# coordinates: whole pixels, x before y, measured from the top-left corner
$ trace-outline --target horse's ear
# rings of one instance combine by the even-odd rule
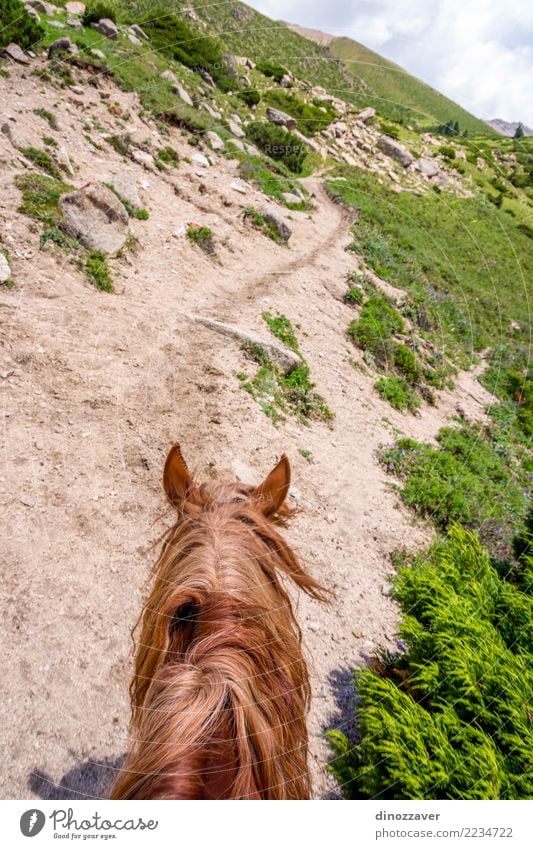
[[[284,453],[278,463],[263,482],[253,491],[253,498],[257,503],[258,508],[266,515],[270,515],[274,513],[279,512],[289,492],[291,472],[288,458]]]
[[[163,487],[168,500],[172,505],[177,506],[181,505],[194,486],[186,464],[181,453],[180,445],[176,443],[171,448],[166,459],[163,476]]]

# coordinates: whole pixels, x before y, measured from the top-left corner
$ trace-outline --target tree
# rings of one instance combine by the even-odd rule
[[[518,123],[518,125],[515,131],[514,136],[515,139],[519,139],[525,136],[525,131],[524,131],[522,123]]]

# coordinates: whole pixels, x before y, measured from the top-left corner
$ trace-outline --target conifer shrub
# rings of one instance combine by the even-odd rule
[[[21,0],[0,0],[0,49],[13,42],[17,44],[23,49],[35,46],[43,37],[45,33],[43,26],[30,16]]]
[[[264,75],[273,79],[278,83],[280,83],[282,79],[287,73],[287,69],[276,63],[268,61],[262,61],[256,64],[256,69]]]
[[[400,568],[392,591],[404,612],[396,654],[386,654],[371,667],[356,674],[359,743],[354,746],[340,730],[328,734],[335,754],[329,769],[341,783],[346,798],[417,799],[524,799],[533,796],[531,761],[533,738],[530,699],[533,688],[533,559],[528,555],[521,583],[512,583],[499,575],[475,533],[454,526],[445,540]]]
[[[97,22],[102,19],[108,19],[116,23],[117,21],[117,6],[114,0],[88,0],[85,10],[82,17],[82,22],[84,26],[89,27],[93,22]]]
[[[274,160],[281,161],[292,173],[301,173],[307,154],[307,149],[297,136],[290,132],[286,132],[282,127],[263,121],[258,121],[247,124],[246,131],[247,137],[261,150],[264,155]]]

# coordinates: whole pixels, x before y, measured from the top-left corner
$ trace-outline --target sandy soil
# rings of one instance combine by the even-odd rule
[[[29,219],[16,212],[20,197],[12,178],[28,166],[2,136],[0,218],[4,243],[9,248],[16,287],[0,292],[0,374],[3,447],[0,494],[3,523],[2,591],[4,612],[0,635],[5,697],[0,736],[8,754],[0,788],[3,798],[101,796],[127,746],[131,628],[138,615],[155,552],[152,546],[170,522],[159,483],[167,447],[177,439],[198,476],[260,478],[285,450],[293,463],[293,502],[302,509],[286,533],[311,571],[336,593],[330,608],[300,597],[297,603],[311,669],[314,697],[310,720],[311,760],[317,797],[334,797],[337,791],[323,768],[329,754],[322,731],[351,722],[351,669],[379,645],[394,645],[397,612],[388,594],[389,553],[400,545],[412,550],[430,540],[431,530],[402,507],[374,453],[397,432],[431,440],[459,402],[468,417],[479,418],[488,397],[471,372],[462,374],[453,393],[441,393],[437,408],[424,408],[418,418],[394,412],[372,389],[374,377],[357,372],[347,360],[356,353],[343,334],[353,311],[342,303],[345,273],[356,267],[357,258],[343,250],[350,240],[348,218],[326,198],[318,179],[307,181],[317,198],[313,215],[294,213],[290,249],[281,248],[242,222],[242,208],[265,199],[251,187],[245,197],[231,189],[236,164],[221,157],[209,170],[185,163],[171,175],[152,174],[106,147],[97,153],[83,137],[82,123],[96,117],[106,129],[116,125],[98,91],[87,87],[85,95],[59,95],[14,67],[10,81],[2,80],[2,118],[40,147],[44,132],[64,142],[78,170],[71,182],[79,187],[90,179],[107,180],[113,173],[130,174],[144,184],[143,203],[150,211],[150,220],[131,222],[139,243],[136,255],[112,262],[117,295],[96,292],[61,250],[50,244],[41,253]],[[190,321],[189,315],[210,316],[268,335],[260,313],[279,310],[301,325],[300,342],[318,387],[337,416],[333,430],[319,423],[307,428],[292,420],[277,429],[240,387],[234,373],[249,366],[236,343]],[[188,220],[213,227],[219,260],[212,260],[175,232]],[[112,90],[112,98],[131,110],[133,131],[157,138],[157,130],[136,118],[136,97]],[[54,134],[31,112],[37,105],[55,109],[62,130]],[[177,130],[171,141],[183,156],[192,151]],[[308,464],[297,449],[311,450],[314,460]]]

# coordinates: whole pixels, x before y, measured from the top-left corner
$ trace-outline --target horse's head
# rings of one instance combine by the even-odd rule
[[[226,504],[246,502],[264,516],[268,517],[288,515],[291,511],[285,504],[290,485],[291,470],[287,456],[284,453],[278,463],[260,485],[254,487],[240,482],[227,483],[209,482],[199,485],[194,480],[183,457],[179,444],[174,444],[168,454],[164,468],[163,485],[168,501],[181,512],[185,506],[212,509]]]

